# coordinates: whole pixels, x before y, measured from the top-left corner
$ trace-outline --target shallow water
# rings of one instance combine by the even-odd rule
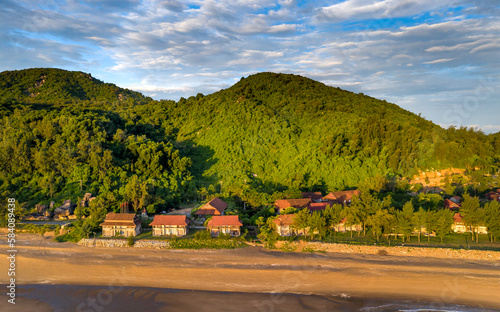
[[[475,307],[468,307],[460,305],[445,305],[438,302],[422,302],[382,299],[351,297],[345,294],[338,296],[322,296],[316,295],[253,293],[182,290],[138,287],[106,286],[49,285],[23,285],[17,287],[16,305],[7,303],[7,297],[0,302],[0,311],[39,312],[51,311],[60,312],[74,311],[83,312],[116,312],[137,311],[142,312],[169,311],[249,311],[270,312],[283,311],[290,312],[301,311],[348,312],[352,311],[375,312],[456,312],[500,311]]]

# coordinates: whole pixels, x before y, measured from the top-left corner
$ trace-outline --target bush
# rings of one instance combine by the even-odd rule
[[[384,256],[388,255],[388,254],[387,250],[383,249],[379,249],[377,253],[378,255],[382,255]]]
[[[207,240],[212,238],[212,237],[209,231],[205,230],[203,230],[196,233],[195,232],[194,238],[198,240]]]
[[[134,245],[135,241],[133,236],[129,236],[127,239],[127,244],[130,248],[131,247]]]
[[[280,249],[285,252],[293,252],[297,249],[297,245],[295,245],[289,242],[284,242],[281,247]]]
[[[218,238],[220,240],[229,240],[231,237],[231,235],[229,234],[219,233]]]
[[[202,240],[192,239],[179,239],[174,241],[170,241],[171,248],[182,249],[205,249],[203,248],[212,249],[231,249],[238,248],[246,246],[246,244],[242,242],[235,239],[221,240],[212,239],[208,240],[206,239]]]

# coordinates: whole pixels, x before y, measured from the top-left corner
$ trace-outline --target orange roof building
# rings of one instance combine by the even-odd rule
[[[274,203],[275,206],[280,212],[285,209],[291,207],[299,209],[308,207],[312,202],[313,201],[309,198],[305,198],[301,199],[286,199],[276,200],[275,205]]]
[[[216,197],[205,204],[198,210],[195,213],[195,215],[202,216],[208,215],[217,216],[223,215],[225,210],[228,206],[228,204],[220,199],[220,198]]]
[[[357,190],[346,190],[348,191],[343,191],[331,192],[322,198],[325,201],[329,201],[341,204],[350,204],[353,196],[359,196],[361,191]]]
[[[123,236],[135,236],[139,234],[142,230],[141,225],[142,221],[133,213],[113,213],[111,212],[106,215],[105,221],[99,225],[102,227],[102,237]]]
[[[295,214],[288,214],[286,215],[279,215],[275,220],[274,218],[273,222],[276,226],[276,230],[279,235],[281,236],[302,235],[304,235],[303,230],[298,230],[293,227],[293,223],[295,216]]]
[[[152,230],[152,235],[155,236],[171,235],[178,236],[183,236],[187,234],[188,230],[188,226],[190,222],[186,215],[156,215],[152,223],[151,222]]]
[[[323,196],[321,192],[303,192],[302,194],[303,198],[309,198],[314,202],[321,201],[321,200]]]
[[[457,203],[452,201],[449,199],[445,199],[444,202],[444,207],[449,209],[452,210],[456,210],[460,208],[461,206],[461,205]]]
[[[327,206],[331,205],[330,203],[326,202],[322,202],[320,203],[310,203],[308,207],[311,212],[317,211],[321,211],[326,209]]]
[[[216,236],[220,234],[220,233],[225,234],[229,234],[232,236],[239,236],[241,233],[241,229],[242,223],[237,215],[228,215],[224,216],[213,216],[211,220],[208,222],[207,227],[211,234],[211,235]]]

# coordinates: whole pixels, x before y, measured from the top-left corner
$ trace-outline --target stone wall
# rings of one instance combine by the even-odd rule
[[[78,245],[89,247],[124,247],[128,248],[128,241],[123,239],[83,239],[78,242]],[[168,241],[156,240],[138,240],[134,242],[133,247],[138,248],[154,248],[159,249],[166,248],[170,248],[170,244]]]
[[[311,242],[307,243],[303,242],[293,242],[288,245],[283,247],[293,249],[299,252],[304,251],[334,252],[337,253],[352,253],[378,255],[403,256],[424,257],[443,258],[460,259],[481,260],[500,261],[500,252],[495,251],[475,250],[471,250],[444,248],[420,247],[415,247],[397,246],[393,247],[373,246],[366,246],[346,244],[319,243],[315,242]],[[280,241],[276,244],[276,248],[281,248],[284,242]]]

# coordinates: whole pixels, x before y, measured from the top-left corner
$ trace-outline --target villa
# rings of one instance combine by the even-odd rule
[[[184,236],[187,234],[190,221],[185,215],[156,215],[152,223],[151,222],[152,230],[152,235],[155,236],[171,235],[176,236]]]
[[[198,210],[194,214],[201,217],[205,217],[207,215],[215,216],[219,216],[223,215],[225,210],[228,206],[228,204],[217,197],[216,197],[205,204]]]
[[[239,236],[241,233],[241,229],[242,223],[237,215],[230,215],[226,216],[213,216],[211,220],[208,223],[207,227],[210,232],[212,236],[216,236],[220,234],[220,233],[225,234],[229,234],[232,236]]]
[[[142,221],[133,213],[113,213],[111,212],[106,215],[105,221],[99,225],[102,227],[102,237],[110,237],[119,235],[128,237],[129,236],[135,236],[139,234],[142,230],[141,225]]]

